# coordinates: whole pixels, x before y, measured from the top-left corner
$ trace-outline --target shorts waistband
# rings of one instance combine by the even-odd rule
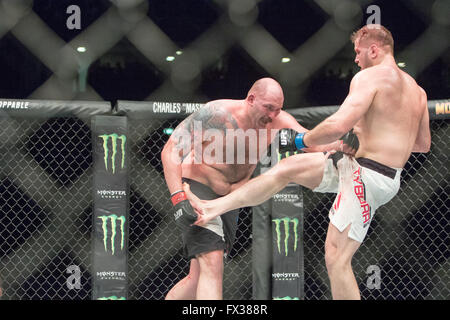
[[[361,157],[362,158],[357,158],[356,161],[362,166],[375,171],[379,173],[392,179],[396,179],[395,178],[397,171],[396,169],[389,167],[370,159]]]

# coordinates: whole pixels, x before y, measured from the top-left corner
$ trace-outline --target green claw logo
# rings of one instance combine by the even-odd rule
[[[279,162],[283,159],[300,153],[300,151],[296,150],[298,151],[292,152],[289,151],[282,153],[281,154],[277,148],[278,163]]]
[[[285,297],[276,297],[272,299],[274,300],[301,300],[297,297],[293,297],[287,296]]]
[[[111,234],[110,239],[112,256],[115,252],[115,238],[117,233],[116,231],[117,225],[117,221],[120,221],[121,249],[122,250],[123,250],[124,244],[124,237],[125,217],[123,216],[119,216],[112,214],[114,215],[104,216],[97,217],[102,220],[103,240],[105,251],[106,253],[108,250],[108,220],[112,221],[111,222]]]
[[[125,297],[109,296],[111,297],[101,297],[96,300],[126,300]]]
[[[98,136],[103,139],[103,145],[104,157],[105,169],[108,170],[108,155],[109,153],[108,142],[111,137],[112,154],[111,157],[111,166],[112,172],[114,175],[116,167],[115,163],[117,152],[117,141],[120,140],[121,142],[121,155],[122,153],[121,162],[121,168],[123,169],[124,168],[125,160],[125,150],[126,136],[124,135],[119,135],[115,133],[111,133],[113,134],[105,134]]]
[[[271,220],[275,223],[275,227],[277,238],[277,243],[278,253],[281,254],[281,222],[283,222],[285,235],[284,238],[284,246],[285,256],[289,255],[288,254],[288,243],[290,235],[290,224],[293,224],[294,236],[294,253],[297,249],[298,237],[298,225],[299,221],[297,218],[293,218],[285,217],[286,218],[279,219],[275,219]]]

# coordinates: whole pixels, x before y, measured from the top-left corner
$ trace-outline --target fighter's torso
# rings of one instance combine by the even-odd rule
[[[417,134],[419,127],[419,121],[423,107],[421,104],[421,93],[420,88],[411,77],[399,69],[383,67],[375,67],[379,69],[374,70],[374,81],[376,81],[377,91],[371,106],[367,112],[358,122],[354,127],[354,132],[358,137],[360,144],[356,157],[366,157],[391,167],[402,168],[410,156]]]
[[[243,109],[238,106],[233,106],[233,100],[223,100],[220,107],[228,112],[219,115],[218,120],[203,122],[202,134],[202,138],[197,137],[191,152],[184,160],[182,166],[182,176],[189,178],[205,184],[212,188],[218,194],[223,195],[229,193],[237,184],[241,184],[247,181],[255,168],[260,157],[266,150],[271,141],[270,133],[271,129],[270,123],[266,128],[259,128],[255,129],[251,122],[246,121],[238,111]],[[214,109],[204,112],[217,112]],[[198,128],[201,123],[197,123]]]

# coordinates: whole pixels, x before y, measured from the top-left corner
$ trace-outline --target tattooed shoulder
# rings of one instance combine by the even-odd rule
[[[195,145],[194,140],[202,141],[204,132],[204,130],[211,129],[221,130],[224,134],[226,129],[238,129],[239,127],[237,122],[229,108],[227,106],[225,101],[221,100],[217,100],[208,103],[202,108],[189,116],[178,125],[174,131],[171,137],[175,144],[175,150],[184,154],[180,157],[184,160],[188,153]]]
[[[193,131],[194,127],[194,123],[198,121],[197,126],[201,123],[201,127],[203,130],[210,129],[217,129],[225,131],[227,129],[237,129],[238,125],[236,120],[231,113],[227,108],[225,104],[219,100],[219,101],[208,102],[205,106],[190,116],[186,119],[185,128],[186,130]]]

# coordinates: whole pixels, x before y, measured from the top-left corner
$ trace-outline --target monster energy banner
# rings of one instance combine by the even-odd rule
[[[93,300],[125,300],[127,296],[127,275],[128,271],[127,264],[128,230],[128,199],[129,195],[128,172],[128,141],[127,118],[114,116],[94,116],[92,120],[92,137],[94,152],[94,176],[93,185],[94,195],[92,276]]]
[[[304,222],[303,201],[303,197],[300,185],[290,184],[272,197],[272,246],[273,250],[272,289],[272,298],[275,300],[296,300],[303,299],[304,295],[303,227]],[[279,159],[285,156],[287,155],[279,155]]]

